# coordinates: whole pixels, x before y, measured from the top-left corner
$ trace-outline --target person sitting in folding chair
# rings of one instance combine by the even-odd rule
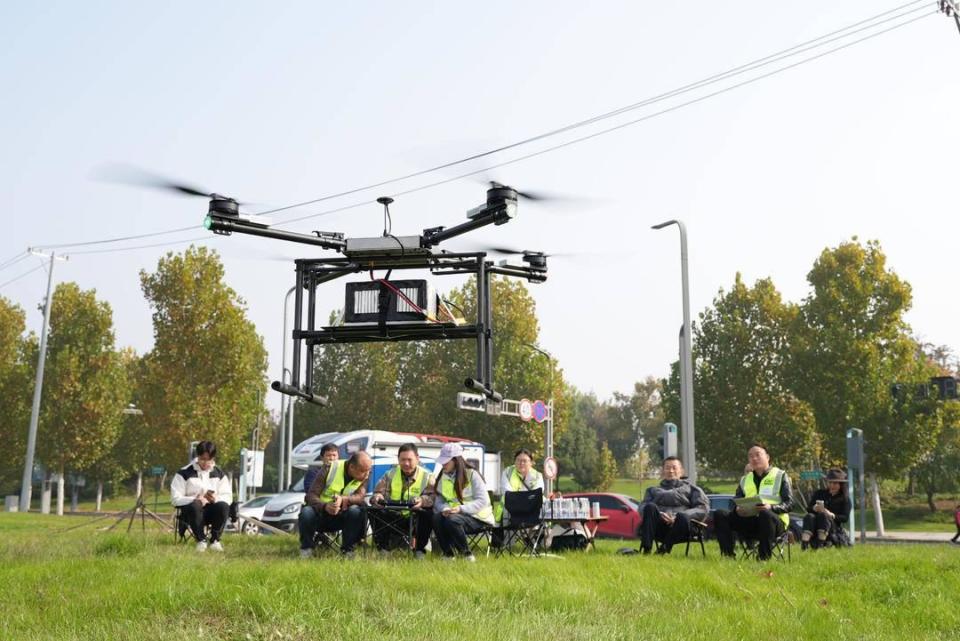
[[[352,558],[355,547],[366,532],[366,514],[363,506],[367,480],[372,468],[372,460],[366,452],[358,451],[345,461],[334,461],[323,466],[306,494],[306,506],[301,510],[298,523],[300,539],[300,556],[305,559],[312,556],[315,545],[315,537],[318,532],[331,532],[342,531],[341,552],[346,558]]]
[[[208,548],[222,553],[223,549],[220,539],[228,518],[232,494],[231,483],[226,475],[215,463],[217,448],[212,441],[200,441],[194,449],[195,459],[188,465],[177,472],[171,483],[171,502],[179,511],[179,519],[188,525],[197,543],[197,550],[204,553]],[[206,527],[210,527],[209,542],[205,533]]]
[[[505,468],[501,475],[500,486],[504,492],[500,501],[493,505],[495,519],[502,528],[510,527],[510,515],[506,505],[506,495],[511,492],[527,492],[538,489],[542,492],[544,488],[543,476],[533,468],[533,455],[527,448],[522,448],[515,453],[514,464]],[[492,544],[499,549],[504,543],[503,530],[495,530],[492,536]]]
[[[682,464],[676,456],[670,456],[663,460],[660,485],[647,488],[640,510],[642,515],[641,532],[641,550],[643,554],[650,554],[655,541],[660,544],[657,549],[658,553],[669,554],[675,544],[687,541],[691,534],[691,521],[703,521],[709,509],[709,502],[703,490],[683,479],[684,471]]]
[[[319,473],[320,469],[324,464],[339,460],[339,451],[337,446],[333,443],[326,443],[321,447],[320,454],[320,460],[311,463],[306,472],[303,481],[304,492],[308,491],[314,481]]]
[[[544,490],[544,482],[542,474],[533,468],[533,455],[527,448],[522,448],[515,453],[514,464],[504,469],[502,474],[500,487],[504,490],[504,495],[509,492],[531,491],[537,489]],[[497,520],[504,525],[509,525],[510,515],[507,509],[503,509]],[[502,507],[505,502],[501,502]]]
[[[733,533],[737,533],[741,540],[757,540],[758,560],[770,559],[774,545],[789,527],[789,512],[795,503],[789,478],[783,470],[770,465],[769,455],[763,445],[753,444],[748,451],[748,458],[752,471],[741,478],[735,494],[736,499],[757,497],[753,511],[739,505],[734,511],[717,510],[714,515],[715,530],[722,556],[735,557]]]
[[[833,468],[827,471],[826,479],[827,489],[819,489],[812,494],[808,503],[808,513],[804,516],[801,543],[802,549],[824,547],[833,543],[848,542],[843,526],[848,520],[851,509],[845,486],[846,474],[841,469]]]
[[[467,535],[481,531],[495,524],[493,512],[485,483],[481,474],[470,466],[463,457],[463,447],[456,443],[447,443],[442,447],[435,464],[440,467],[434,484],[433,527],[444,556],[453,559],[456,552],[472,563],[476,560],[469,546]]]
[[[418,449],[414,443],[407,443],[400,446],[398,453],[398,465],[390,469],[380,478],[372,494],[370,515],[374,541],[379,551],[385,552],[405,544],[408,548],[413,547],[414,541],[409,540],[409,532],[415,532],[415,558],[423,560],[432,529],[433,501],[432,475],[420,465]],[[386,506],[388,501],[392,504],[409,503],[409,509],[376,509],[377,506]]]

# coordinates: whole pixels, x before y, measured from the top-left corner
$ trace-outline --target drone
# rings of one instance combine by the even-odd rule
[[[313,356],[317,346],[351,343],[463,339],[476,341],[477,361],[475,375],[464,380],[465,387],[486,397],[488,403],[498,404],[503,399],[493,384],[493,340],[491,275],[519,278],[535,283],[546,282],[548,253],[497,247],[469,252],[441,250],[438,245],[479,228],[506,224],[516,217],[519,199],[542,200],[548,197],[519,190],[490,180],[485,202],[466,211],[466,221],[451,227],[440,226],[427,228],[417,235],[398,236],[391,233],[389,205],[395,202],[389,196],[376,199],[384,208],[384,230],[381,236],[348,238],[343,233],[320,231],[301,233],[273,228],[266,218],[241,212],[241,203],[234,198],[150,176],[135,182],[210,199],[203,227],[218,235],[244,234],[315,246],[335,253],[328,256],[296,259],[292,368],[290,382],[273,381],[271,387],[276,391],[318,405],[327,405],[329,399],[313,391]],[[471,323],[458,316],[426,280],[388,280],[394,270],[427,270],[434,275],[473,274],[477,279],[476,319]],[[316,318],[316,293],[319,286],[347,275],[369,271],[369,282],[348,282],[342,325],[318,326]],[[508,260],[497,262],[487,259],[487,252],[519,255],[523,264],[510,264]],[[374,278],[376,270],[387,270],[387,278]]]

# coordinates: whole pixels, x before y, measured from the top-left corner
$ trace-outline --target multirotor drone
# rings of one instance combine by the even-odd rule
[[[290,382],[273,381],[272,389],[320,405],[327,405],[327,398],[313,391],[313,355],[317,345],[371,342],[465,339],[476,340],[477,361],[475,375],[465,380],[465,387],[486,397],[491,404],[503,400],[493,384],[493,343],[491,275],[521,278],[539,284],[547,279],[547,253],[492,247],[480,251],[456,252],[437,249],[441,243],[481,227],[506,224],[516,216],[519,199],[540,200],[545,196],[521,192],[511,187],[491,181],[484,203],[467,211],[467,221],[449,228],[441,226],[424,229],[419,235],[397,236],[391,231],[389,206],[394,199],[386,197],[376,199],[384,208],[384,230],[381,236],[348,238],[342,233],[320,231],[301,233],[273,228],[264,217],[241,213],[241,203],[232,198],[152,177],[135,182],[209,198],[209,209],[203,227],[223,236],[238,233],[316,246],[339,255],[296,259],[292,365]],[[389,280],[393,270],[427,269],[434,275],[474,274],[477,280],[476,319],[472,324],[457,316],[426,280]],[[316,287],[347,275],[370,271],[370,281],[347,283],[343,325],[316,326]],[[520,255],[522,264],[489,260],[487,252]],[[373,277],[376,270],[387,270],[384,278]],[[306,367],[301,366],[306,349]]]

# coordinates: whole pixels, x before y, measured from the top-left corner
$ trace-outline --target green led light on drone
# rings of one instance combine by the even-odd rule
[[[213,220],[211,216],[207,215],[204,220],[203,225],[205,229],[210,230],[212,226],[213,222]]]

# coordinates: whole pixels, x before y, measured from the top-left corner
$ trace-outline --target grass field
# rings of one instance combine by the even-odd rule
[[[956,639],[960,613],[955,606],[960,589],[960,550],[946,545],[869,546],[794,555],[793,563],[723,560],[709,543],[707,558],[619,556],[614,553],[620,542],[601,542],[599,552],[568,554],[561,558],[515,559],[481,558],[476,565],[433,559],[419,563],[402,558],[343,561],[331,557],[299,561],[293,537],[227,537],[225,555],[198,555],[190,545],[175,545],[171,536],[153,532],[107,533],[90,526],[63,533],[80,518],[0,514],[0,639],[188,639],[205,633],[207,639],[560,639],[567,640],[648,639]]]

